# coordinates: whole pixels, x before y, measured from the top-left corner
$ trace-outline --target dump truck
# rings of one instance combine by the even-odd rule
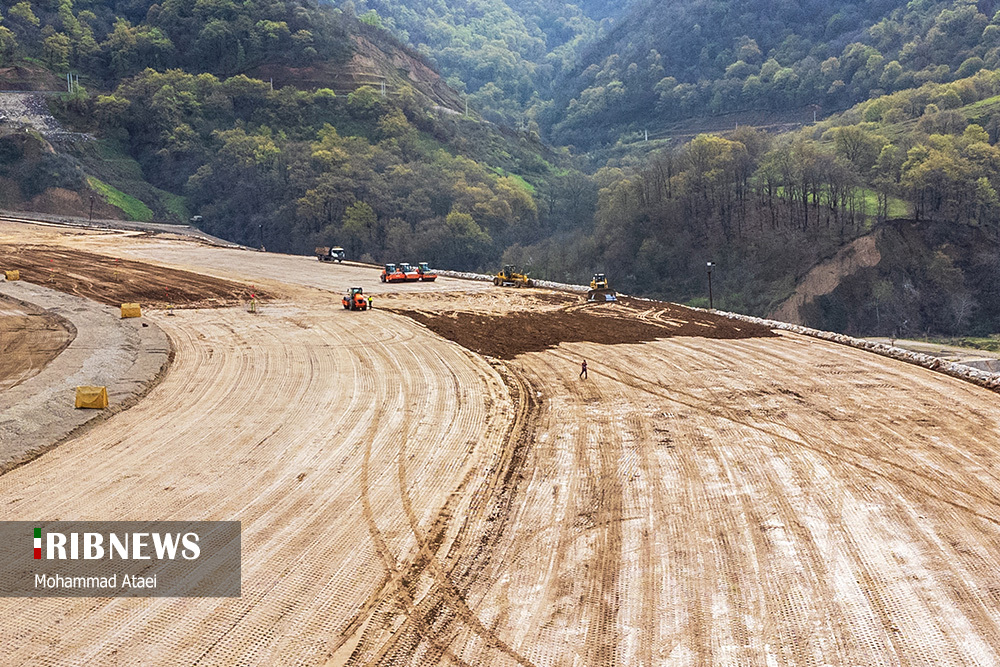
[[[407,263],[400,263],[398,266],[399,271],[405,276],[404,280],[408,282],[415,282],[420,280],[418,270]]]
[[[350,310],[367,310],[368,306],[367,300],[363,293],[363,289],[360,287],[351,287],[346,295],[342,299],[343,308]]]
[[[417,268],[420,281],[434,281],[437,277],[436,272],[430,268],[428,262],[419,262]]]
[[[380,277],[381,282],[385,283],[400,282],[405,282],[407,279],[406,275],[396,263],[386,263]]]
[[[611,289],[608,281],[604,273],[594,273],[591,281],[587,299],[588,302],[613,302],[617,301],[615,292]]]
[[[527,273],[519,273],[514,265],[505,265],[503,269],[499,273],[494,276],[493,281],[494,285],[499,286],[530,287],[534,287],[534,282],[529,278]]]
[[[319,261],[336,261],[340,263],[345,259],[345,250],[341,247],[315,247],[315,255]]]

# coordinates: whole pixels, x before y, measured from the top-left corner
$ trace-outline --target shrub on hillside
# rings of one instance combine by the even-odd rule
[[[48,188],[57,187],[73,190],[79,190],[85,186],[85,174],[78,161],[74,158],[68,155],[57,153],[48,153],[43,156],[28,172],[22,183],[22,190],[27,198],[33,197],[43,192]]]

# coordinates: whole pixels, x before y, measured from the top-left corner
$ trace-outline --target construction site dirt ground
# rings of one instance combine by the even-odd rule
[[[72,326],[62,318],[31,305],[0,297],[0,373],[0,391],[10,388],[28,379],[36,374],[69,345],[75,335]]]
[[[734,323],[671,305],[637,301],[584,307],[581,297],[442,279],[432,285],[381,286],[372,267],[321,264],[313,259],[222,249],[163,236],[83,233],[0,223],[0,252],[16,245],[71,255],[78,250],[255,286],[273,295],[254,315],[242,305],[145,312],[171,339],[175,359],[160,383],[137,404],[0,477],[0,520],[239,520],[242,524],[242,598],[0,599],[0,665],[23,665],[999,665],[1000,659],[1000,431],[996,394],[940,374],[828,342]],[[338,295],[354,284],[378,294],[372,312],[343,311]]]

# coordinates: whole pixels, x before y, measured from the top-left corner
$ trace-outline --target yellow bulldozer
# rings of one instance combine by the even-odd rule
[[[595,273],[590,283],[590,288],[587,299],[588,302],[613,302],[617,301],[615,292],[611,289],[608,281],[604,273]]]
[[[494,276],[493,281],[494,285],[499,286],[530,287],[534,287],[534,282],[529,278],[527,273],[519,273],[514,265],[505,265],[503,269]]]

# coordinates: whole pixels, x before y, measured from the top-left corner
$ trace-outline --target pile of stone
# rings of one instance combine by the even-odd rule
[[[91,135],[84,133],[71,132],[64,129],[51,114],[44,96],[33,93],[22,93],[0,92],[0,126],[15,129],[25,128],[36,131],[49,141],[88,141],[92,139]]]

